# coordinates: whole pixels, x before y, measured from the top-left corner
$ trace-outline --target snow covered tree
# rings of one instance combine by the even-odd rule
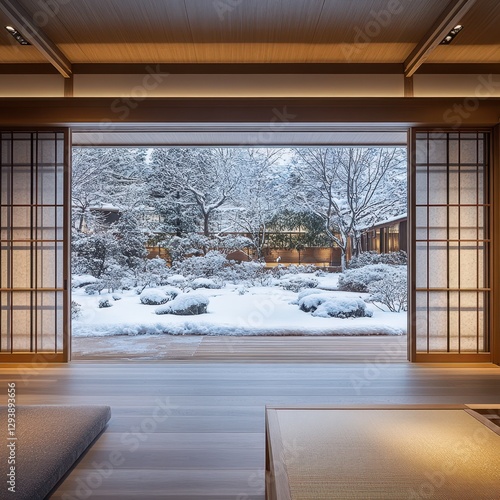
[[[110,205],[123,209],[145,203],[145,195],[143,174],[147,152],[147,149],[121,148],[74,148],[72,159],[72,225],[79,231],[84,231],[88,220],[92,217],[91,210],[101,207]]]
[[[241,155],[237,148],[163,148],[154,150],[151,156],[151,172],[150,179],[151,191],[157,199],[165,198],[165,205],[174,208],[174,218],[182,219],[186,215],[192,215],[194,206],[197,215],[201,222],[202,231],[205,236],[211,236],[211,222],[218,209],[229,202],[241,178]]]
[[[402,186],[406,187],[406,151],[400,148],[334,147],[330,148],[300,148],[295,150],[291,186],[300,205],[320,217],[323,221],[325,231],[332,244],[340,247],[342,269],[346,269],[346,255],[350,237],[354,256],[359,253],[359,243],[362,233],[372,225],[386,218],[406,211],[406,193]]]
[[[247,160],[243,163],[244,172],[237,187],[234,209],[229,213],[229,218],[233,227],[249,235],[255,249],[257,259],[261,259],[263,255],[263,249],[267,242],[269,224],[279,211],[283,209],[287,201],[286,178],[288,171],[283,162],[283,149],[273,148],[248,148],[243,151]]]

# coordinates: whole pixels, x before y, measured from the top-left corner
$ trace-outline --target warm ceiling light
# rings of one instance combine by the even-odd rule
[[[463,28],[463,26],[461,25],[456,25],[445,37],[439,44],[446,45],[450,44],[453,40]]]
[[[22,36],[20,32],[13,27],[9,25],[10,26],[5,26],[5,28],[16,40],[19,44],[24,45],[30,45],[30,43]]]

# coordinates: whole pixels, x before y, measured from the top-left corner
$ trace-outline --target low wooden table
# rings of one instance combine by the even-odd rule
[[[287,408],[266,407],[266,500],[302,500],[367,499],[395,500],[432,498],[446,500],[500,500],[500,405],[401,405],[397,406]]]

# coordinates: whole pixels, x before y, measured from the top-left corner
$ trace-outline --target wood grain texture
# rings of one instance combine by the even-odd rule
[[[500,368],[490,365],[462,366],[412,365],[408,363],[387,363],[369,357],[366,362],[348,363],[278,363],[197,361],[101,362],[73,362],[68,365],[33,367],[29,365],[0,366],[0,386],[4,387],[9,380],[17,383],[18,404],[109,404],[112,408],[112,419],[107,430],[66,479],[52,498],[77,498],[76,490],[89,482],[97,487],[91,489],[93,499],[121,498],[126,499],[228,500],[232,499],[263,500],[265,471],[265,406],[295,406],[405,404],[449,404],[500,405]],[[118,453],[121,458],[107,477],[99,479],[95,472]],[[6,391],[1,391],[0,404],[5,404]]]
[[[257,337],[187,336],[178,337],[167,335],[158,336],[133,336],[121,341],[119,349],[115,345],[113,338],[73,338],[72,355],[74,360],[117,359],[169,359],[203,361],[221,361],[232,362],[240,360],[255,360],[279,362],[293,361],[302,362],[362,362],[372,359],[382,359],[386,362],[404,362],[407,358],[407,343],[406,336],[346,337]]]

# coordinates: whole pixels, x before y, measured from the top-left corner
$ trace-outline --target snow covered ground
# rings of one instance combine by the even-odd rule
[[[374,312],[372,317],[350,318],[346,319],[315,317],[299,309],[298,305],[291,303],[297,300],[297,293],[274,286],[253,286],[243,290],[241,285],[230,285],[218,290],[200,288],[190,293],[202,294],[209,299],[207,313],[195,316],[156,315],[155,311],[158,306],[142,304],[136,292],[132,291],[111,294],[89,295],[81,288],[73,290],[73,300],[82,306],[79,318],[73,320],[73,336],[81,337],[151,334],[191,335],[265,335],[269,336],[300,335],[402,335],[406,333],[407,312],[395,313],[382,311],[370,303],[366,307]],[[338,274],[330,274],[319,278],[318,288],[325,290],[334,297],[366,298],[367,294],[336,291]],[[107,297],[112,307],[106,308],[98,308],[99,301]]]

